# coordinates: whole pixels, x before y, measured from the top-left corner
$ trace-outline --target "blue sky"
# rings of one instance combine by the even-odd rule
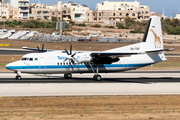
[[[146,5],[150,6],[150,11],[154,11],[158,13],[163,13],[163,6],[165,10],[165,15],[169,17],[171,17],[171,16],[173,12],[174,16],[178,13],[180,13],[180,0],[136,0],[141,3],[139,4]],[[95,9],[95,7],[97,3],[101,3],[103,1],[121,1],[119,0],[59,0],[62,1],[64,3],[68,2],[69,1],[73,1],[74,3],[78,3],[87,5],[91,10]],[[57,4],[57,2],[58,0],[40,0],[41,3],[46,4]],[[39,1],[37,0],[30,0],[31,4],[32,2],[36,3]],[[128,0],[129,1],[136,1],[134,0]],[[123,0],[125,1],[127,1],[125,0]]]

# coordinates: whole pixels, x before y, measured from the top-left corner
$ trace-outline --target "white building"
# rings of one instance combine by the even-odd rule
[[[29,17],[29,0],[11,0],[11,4],[10,2],[11,7],[16,8],[20,9],[19,10],[19,19],[28,19]]]
[[[12,8],[13,7],[14,8],[18,8],[18,0],[11,0],[10,4]]]
[[[10,8],[10,4],[6,3],[8,4],[4,4],[0,2],[0,18],[7,18],[8,14],[8,9]]]
[[[180,19],[180,13],[176,14],[176,17],[174,18]]]
[[[62,5],[64,6],[62,7],[66,8],[66,7],[70,8],[71,12],[70,11],[71,15],[71,19],[77,21],[86,21],[86,12],[90,9],[88,7],[84,5],[79,5],[81,4],[78,5],[77,3],[69,2]]]
[[[101,3],[97,3],[96,8],[96,10],[100,11],[103,10],[125,10],[127,6],[130,11],[131,9],[134,10],[135,8],[139,8],[140,7],[140,3],[136,1],[134,2],[118,2],[120,1],[116,2],[104,1]]]
[[[9,2],[9,0],[2,0],[3,5],[4,4],[8,4]]]
[[[90,9],[86,6],[81,6],[80,4],[77,6],[72,6],[71,9],[71,19],[77,21],[86,21],[86,12]]]

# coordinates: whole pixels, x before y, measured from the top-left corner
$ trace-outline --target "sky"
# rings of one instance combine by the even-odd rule
[[[140,2],[141,5],[146,5],[150,6],[150,11],[155,11],[157,13],[163,13],[163,6],[164,8],[165,16],[171,17],[173,13],[174,18],[178,12],[179,14],[180,12],[180,0],[136,0],[136,1]],[[121,1],[119,0],[60,0],[58,1],[62,1],[64,3],[68,3],[66,2],[71,1],[75,3],[78,3],[87,5],[91,10],[95,10],[96,5],[97,3],[101,3],[103,1]],[[39,1],[43,4],[57,4],[57,2],[58,0],[41,0]],[[38,0],[30,0],[31,3],[38,3]],[[135,0],[128,0],[128,2],[134,2]],[[123,0],[125,1],[127,0]]]

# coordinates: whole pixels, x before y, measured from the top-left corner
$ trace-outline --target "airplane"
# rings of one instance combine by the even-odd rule
[[[108,50],[100,52],[76,51],[72,51],[72,45],[70,45],[70,51],[65,50],[65,51],[44,50],[44,43],[41,51],[38,46],[37,49],[24,47],[23,49],[39,51],[39,53],[32,53],[24,55],[21,60],[7,64],[6,68],[13,71],[17,74],[16,79],[21,80],[21,73],[38,74],[64,74],[64,79],[71,79],[73,73],[94,73],[93,79],[99,82],[102,78],[99,73],[105,73],[120,72],[129,70],[133,70],[167,60],[164,54],[167,51],[171,51],[175,49],[163,49],[163,43],[161,25],[161,21],[160,17],[152,16],[149,21],[148,26],[144,35],[142,42],[131,45],[126,46]]]

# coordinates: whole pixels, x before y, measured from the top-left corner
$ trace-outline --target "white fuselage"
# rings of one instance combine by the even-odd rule
[[[98,66],[94,64],[90,64],[90,58],[91,60],[90,52],[80,53],[74,56],[80,63],[75,62],[75,64],[70,63],[67,59],[67,61],[64,60],[69,56],[65,53],[52,52],[48,52],[46,53],[34,53],[23,56],[21,60],[16,62],[11,63],[7,65],[6,66],[7,69],[14,71],[23,73],[42,74],[48,74],[67,73],[91,73],[96,72]],[[162,54],[143,54],[133,55],[126,57],[119,57],[120,60],[111,64],[101,64],[100,63],[98,72],[100,73],[104,73],[115,72],[124,71],[128,70],[135,69],[149,65],[166,60],[164,53],[160,53]]]

